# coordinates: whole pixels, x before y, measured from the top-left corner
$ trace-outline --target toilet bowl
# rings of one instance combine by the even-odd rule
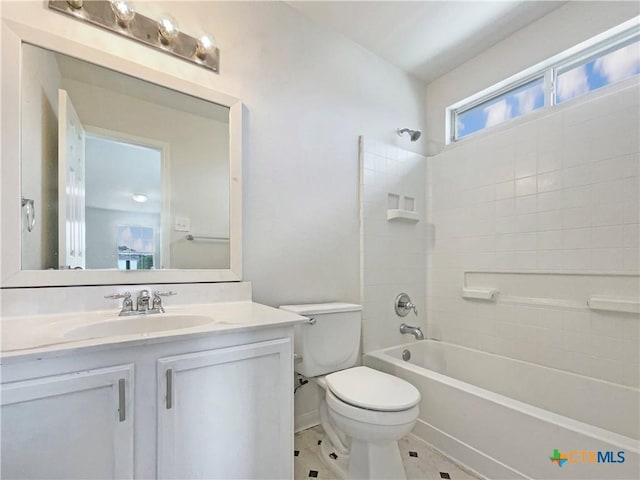
[[[365,367],[355,367],[325,376],[326,389],[324,399],[330,422],[325,419],[322,423],[324,430],[329,432],[334,429],[348,437],[348,466],[334,462],[330,453],[323,457],[337,475],[350,480],[379,479],[406,479],[405,473],[397,441],[412,430],[418,417],[419,411],[417,404],[420,399],[420,393],[411,384],[393,376]],[[326,453],[335,443],[328,432],[326,442],[330,442],[322,447]]]
[[[326,436],[321,445],[322,458],[332,471],[340,478],[351,480],[407,480],[397,441],[412,430],[418,417],[420,394],[415,387],[403,379],[363,366],[355,367],[358,355],[361,329],[361,306],[342,303],[293,305],[279,307],[310,318],[309,324],[295,326],[294,347],[299,360],[294,367],[296,371],[318,384],[324,391],[320,401],[320,420]]]

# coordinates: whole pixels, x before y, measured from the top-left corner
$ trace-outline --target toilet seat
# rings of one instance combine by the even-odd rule
[[[326,376],[325,381],[329,391],[338,399],[347,404],[356,408],[379,412],[398,412],[407,410],[417,405],[420,400],[420,393],[413,385],[402,379],[364,366],[360,366],[332,373]]]
[[[419,409],[417,405],[405,410],[397,411],[381,411],[371,410],[351,405],[343,401],[334,395],[328,388],[325,397],[329,410],[339,414],[346,418],[366,424],[381,426],[381,427],[402,425],[415,422],[419,414]]]

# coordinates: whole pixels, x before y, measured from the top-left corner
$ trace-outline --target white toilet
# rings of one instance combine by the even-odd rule
[[[320,404],[320,417],[326,436],[321,445],[323,457],[334,473],[350,480],[389,479],[406,479],[405,473],[397,442],[402,437],[411,431],[418,417],[420,393],[413,385],[397,377],[362,366],[354,367],[359,353],[361,329],[361,306],[347,303],[329,303],[325,304],[287,305],[279,308],[310,318],[309,323],[295,326],[294,350],[297,356],[295,371],[316,382],[325,392]]]

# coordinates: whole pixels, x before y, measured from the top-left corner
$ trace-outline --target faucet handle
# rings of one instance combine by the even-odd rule
[[[161,296],[159,297],[166,296],[172,296],[177,295],[177,292],[172,291],[162,292],[158,291],[154,291],[154,296]]]
[[[126,314],[133,311],[133,302],[131,298],[131,293],[127,291],[128,292],[109,294],[111,295],[105,295],[104,298],[111,299],[117,299],[124,298],[121,310],[120,315]]]
[[[417,308],[411,301],[410,297],[405,293],[400,293],[396,298],[394,304],[395,311],[398,316],[403,317],[407,316],[409,312],[413,310],[414,313],[417,317]]]
[[[162,304],[162,299],[161,297],[177,295],[177,293],[172,291],[162,292],[158,291],[154,291],[153,295],[153,299],[152,308],[158,310],[162,313],[164,313],[164,308]]]
[[[124,292],[122,293],[116,293],[108,295],[105,295],[104,298],[109,299],[131,298],[131,293],[129,292]]]

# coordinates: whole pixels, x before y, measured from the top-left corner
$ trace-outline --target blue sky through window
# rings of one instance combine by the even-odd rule
[[[565,71],[560,70],[557,76],[556,91],[556,103],[561,103],[607,85],[617,83],[640,73],[640,42],[635,42]],[[544,79],[541,77],[456,115],[457,129],[456,139],[462,138],[491,126],[499,124],[507,120],[521,116],[544,106]]]
[[[539,78],[517,88],[457,115],[457,138],[461,138],[490,126],[499,124],[509,119],[514,118],[544,106],[544,95],[543,78]]]
[[[627,46],[606,54],[574,68],[558,74],[556,94],[556,102],[561,103],[576,97],[610,84],[616,83],[639,73],[640,69],[640,43],[636,42]]]

